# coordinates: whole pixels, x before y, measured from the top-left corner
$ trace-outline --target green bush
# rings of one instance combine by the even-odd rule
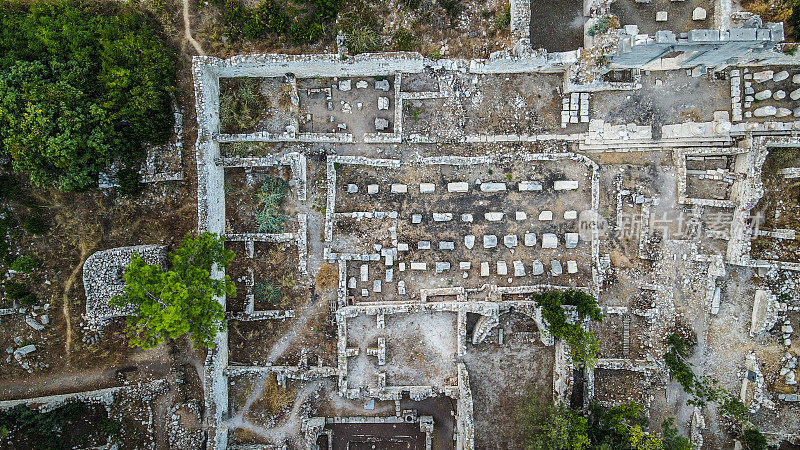
[[[405,8],[409,9],[414,10],[418,9],[421,5],[421,0],[401,0],[401,3]]]
[[[745,447],[749,450],[765,450],[769,447],[765,436],[758,430],[754,428],[750,427],[743,430],[743,436]]]
[[[418,47],[418,40],[416,36],[409,31],[404,29],[399,29],[401,30],[396,31],[393,37],[393,43],[395,50],[402,51],[415,51]]]
[[[119,185],[119,193],[124,196],[136,196],[141,192],[143,188],[138,171],[130,167],[124,167],[117,172],[117,176]]]
[[[510,25],[511,21],[511,17],[510,4],[506,9],[495,18],[495,26],[498,30],[503,31],[507,29]]]
[[[447,15],[451,22],[451,24],[454,23],[465,9],[465,7],[461,0],[438,0],[439,5],[444,9]]]
[[[350,5],[347,11],[340,14],[339,26],[341,31],[345,36],[345,41],[349,51],[352,55],[363,53],[379,51],[382,45],[381,32],[383,25],[376,13],[368,6],[362,2],[357,2]]]
[[[225,133],[244,133],[253,132],[263,116],[263,112],[270,105],[260,91],[261,80],[254,78],[246,77],[225,80],[224,83],[230,86],[230,90],[220,95],[220,130]]]
[[[568,322],[563,306],[568,305],[576,307],[576,311],[580,317],[587,317],[594,321],[602,321],[603,315],[595,299],[581,290],[568,290],[566,291],[550,291],[533,294],[533,299],[542,309],[542,315],[549,325],[549,332],[555,338],[562,338],[569,345],[572,358],[577,363],[591,367],[595,362],[599,344],[597,339],[592,332],[584,330],[582,326]]]
[[[587,34],[590,36],[600,35],[608,31],[611,25],[611,18],[608,16],[600,16],[594,24],[587,30]]]
[[[265,182],[260,191],[256,196],[257,201],[261,204],[261,208],[256,214],[255,220],[260,233],[279,233],[283,231],[283,227],[288,217],[280,212],[289,187],[288,182],[282,179],[274,178],[270,178]]]
[[[9,268],[17,272],[30,273],[40,268],[42,264],[42,261],[38,259],[25,256],[19,256],[10,264]]]
[[[115,160],[138,160],[143,154],[143,143],[164,143],[171,133],[173,121],[170,93],[174,88],[174,54],[159,36],[155,22],[132,8],[115,3],[70,2],[63,0],[46,0],[42,2],[1,2],[0,11],[0,129],[1,151],[11,155],[13,170],[28,173],[33,184],[65,190],[81,190],[96,185],[98,172]]]
[[[9,174],[0,174],[0,199],[16,200],[21,197],[21,191],[19,183],[13,175]]]
[[[38,214],[34,214],[27,218],[23,224],[23,229],[28,232],[32,234],[37,235],[43,234],[48,230],[48,226],[44,219]]]
[[[268,303],[274,305],[279,303],[283,297],[281,290],[271,281],[263,281],[253,286],[253,292],[255,301],[261,303]]]
[[[262,0],[253,8],[248,8],[236,0],[211,0],[211,4],[219,8],[222,12],[224,23],[223,33],[229,38],[236,40],[245,38],[250,39],[257,39],[266,37],[269,32],[281,37],[285,37],[295,44],[305,44],[317,42],[327,30],[326,25],[334,23],[341,7],[343,0],[295,0],[290,2],[277,0]]]
[[[13,282],[7,281],[4,285],[6,292],[6,297],[11,300],[15,300],[24,305],[31,306],[37,302],[36,296],[30,290],[26,284],[18,282]]]

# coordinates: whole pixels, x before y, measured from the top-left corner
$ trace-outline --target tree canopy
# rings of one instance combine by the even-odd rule
[[[563,308],[564,305],[574,306],[580,318],[587,317],[594,321],[600,322],[604,317],[594,297],[580,290],[567,290],[565,291],[549,291],[533,294],[533,299],[542,309],[542,316],[549,324],[549,331],[554,338],[564,339],[570,348],[570,354],[574,362],[588,366],[593,366],[596,361],[599,348],[599,343],[595,335],[590,331],[586,331],[580,323],[572,323],[567,320],[567,316]]]
[[[174,88],[174,54],[157,34],[155,22],[132,9],[115,4],[72,3],[62,0],[27,3],[0,0],[0,152],[11,154],[14,170],[28,173],[34,185],[70,190],[84,189],[97,182],[97,172],[116,160],[129,164],[143,155],[143,143],[159,143],[167,141],[173,122],[170,93]]]
[[[196,347],[213,347],[216,334],[225,329],[225,319],[223,307],[216,298],[223,295],[235,296],[236,290],[234,284],[226,274],[224,279],[212,278],[211,273],[215,266],[221,270],[234,258],[233,252],[224,249],[224,241],[220,236],[205,232],[195,238],[187,234],[179,248],[170,255],[171,268],[165,271],[159,265],[149,265],[137,254],[126,268],[124,276],[125,286],[122,294],[113,298],[111,304],[117,306],[134,306],[135,310],[128,318],[126,331],[131,345],[152,349],[168,337],[173,339],[188,333]]]

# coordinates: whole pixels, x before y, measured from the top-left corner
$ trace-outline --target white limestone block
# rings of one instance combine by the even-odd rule
[[[409,249],[409,247],[407,243],[398,243],[397,246],[397,250],[400,251],[408,251]]]
[[[514,276],[517,277],[521,277],[526,275],[525,270],[523,262],[519,260],[515,260],[512,264],[513,264]]]
[[[369,272],[368,265],[363,263],[360,267],[360,278],[362,282],[364,282],[368,281],[369,277]]]
[[[668,12],[666,11],[657,11],[655,17],[655,21],[658,22],[666,22],[668,19]]]
[[[377,293],[381,293],[382,291],[382,285],[381,280],[378,279],[373,281],[373,292]]]
[[[338,86],[339,90],[344,92],[352,90],[351,89],[351,80],[347,79],[348,80],[340,80],[338,84]]]
[[[430,241],[419,241],[418,244],[418,250],[429,250],[431,249],[431,245]]]
[[[547,249],[553,249],[557,248],[558,240],[556,235],[552,233],[544,233],[542,236],[542,248]]]
[[[536,276],[541,275],[543,274],[544,270],[543,263],[539,260],[534,260],[532,264],[532,274]]]
[[[566,210],[563,216],[565,220],[573,220],[577,219],[578,215],[577,211],[575,210]]]
[[[378,97],[377,104],[378,110],[388,110],[389,108],[389,101],[388,97],[384,97],[380,96],[382,97]]]
[[[353,194],[358,192],[358,186],[354,184],[348,184],[347,187],[347,193]]]
[[[471,249],[474,247],[475,241],[475,236],[473,235],[466,235],[464,238],[464,242],[465,246],[467,249]]]
[[[551,275],[554,276],[558,276],[562,275],[563,271],[561,263],[557,260],[551,260]]]
[[[796,100],[800,99],[800,89],[796,89],[790,93],[790,97],[792,100]]]
[[[552,211],[546,210],[540,213],[538,217],[538,220],[543,221],[552,221],[553,219],[553,215]]]
[[[579,234],[577,233],[565,233],[565,247],[569,249],[576,248],[578,244],[579,240]]]
[[[485,249],[493,248],[497,246],[497,237],[494,235],[484,235],[483,238],[483,245]]]
[[[490,275],[489,270],[489,263],[487,262],[481,262],[481,269],[480,267],[481,272],[480,276],[483,277],[487,277]]]
[[[525,233],[524,238],[524,245],[528,247],[532,247],[536,245],[536,234],[534,233]]]
[[[492,222],[496,222],[502,220],[504,216],[504,213],[500,212],[489,212],[484,214],[485,220]]]
[[[431,193],[435,192],[435,184],[431,183],[420,183],[419,185],[420,193]]]
[[[497,192],[506,191],[507,187],[506,188],[506,183],[500,182],[489,182],[485,183],[480,183],[480,190],[483,192]]]
[[[697,7],[693,10],[692,15],[692,20],[697,21],[701,21],[706,19],[707,15],[707,13],[705,9],[701,7]]]
[[[772,95],[772,91],[770,90],[764,90],[759,92],[754,95],[755,100],[762,101],[767,99],[771,97]]]
[[[790,109],[783,107],[777,109],[775,116],[780,118],[785,117],[786,117],[792,114],[792,110],[790,110]]]
[[[461,217],[462,222],[469,223],[473,222],[473,215],[468,213],[464,213],[466,214],[462,214]]]
[[[780,82],[785,80],[789,78],[789,72],[784,70],[774,74],[773,79],[774,82]]]
[[[769,80],[773,78],[774,71],[770,70],[764,70],[766,71],[761,71],[753,73],[753,81],[758,83],[763,82]]]
[[[451,221],[453,217],[453,213],[433,213],[433,220],[436,222],[444,222]]]
[[[504,236],[504,245],[508,248],[515,248],[518,244],[518,240],[516,235],[508,235]]]
[[[367,193],[371,195],[377,194],[379,191],[379,185],[375,184],[371,184],[367,186]]]
[[[786,96],[786,92],[782,90],[777,90],[773,95],[773,99],[777,100],[781,100],[785,98]]]
[[[442,241],[440,242],[439,243],[439,249],[442,250],[454,250],[454,242],[452,241]]]
[[[470,270],[471,268],[471,262],[469,261],[461,261],[460,263],[459,261],[459,266],[460,270]]]
[[[768,104],[767,106],[760,107],[753,111],[753,116],[758,117],[763,117],[774,116],[777,112],[777,108]]]
[[[398,193],[403,194],[407,193],[408,189],[407,185],[405,184],[392,184],[391,187],[391,192],[394,193]]]
[[[508,270],[507,265],[505,261],[497,261],[496,265],[497,269],[497,274],[501,276],[505,276],[508,274]]]
[[[413,214],[412,217],[412,224],[417,224],[421,223],[422,219],[422,215],[420,214]]]
[[[359,89],[364,89],[368,87],[368,82],[364,80],[362,80],[356,82],[356,88]]]
[[[554,190],[558,191],[563,190],[574,190],[578,189],[578,185],[579,185],[577,180],[557,180],[554,184]]]
[[[573,274],[577,273],[578,269],[577,266],[577,262],[573,260],[569,260],[568,262],[567,260],[567,271],[569,274]]]
[[[410,270],[424,271],[427,270],[427,264],[424,262],[411,262],[410,265]]]
[[[455,193],[464,193],[468,192],[469,188],[469,184],[466,182],[451,182],[449,183],[448,184],[448,192]]]
[[[542,184],[537,181],[520,181],[518,184],[518,191],[542,191]]]
[[[515,219],[518,221],[522,221],[527,220],[527,213],[523,211],[517,211],[515,214]]]
[[[436,262],[435,265],[435,270],[437,274],[445,271],[449,271],[450,269],[450,263],[445,261],[446,262]]]

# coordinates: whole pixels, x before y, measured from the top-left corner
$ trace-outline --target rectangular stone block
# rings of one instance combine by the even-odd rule
[[[480,190],[483,192],[497,192],[506,191],[506,183],[500,182],[489,182],[485,183],[480,183]]]
[[[554,190],[558,191],[565,190],[574,190],[578,189],[578,181],[574,180],[557,180],[554,184]]]
[[[455,193],[464,193],[468,192],[469,188],[469,184],[466,182],[451,182],[449,183],[448,184],[448,192]]]
[[[407,193],[408,189],[408,188],[406,184],[392,184],[391,187],[391,193],[399,194],[403,194]]]
[[[420,183],[419,185],[420,193],[431,193],[435,192],[435,184],[431,183]]]
[[[508,274],[508,270],[507,265],[505,261],[498,261],[496,264],[497,270],[497,274],[501,276],[505,276]]]

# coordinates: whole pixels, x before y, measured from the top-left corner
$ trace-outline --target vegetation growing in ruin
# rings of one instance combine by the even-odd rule
[[[691,405],[702,406],[709,402],[718,402],[721,414],[739,425],[740,431],[745,440],[748,436],[756,441],[761,433],[749,423],[746,415],[747,410],[744,404],[735,396],[719,386],[718,380],[705,376],[699,377],[695,375],[689,363],[684,360],[691,354],[691,349],[696,343],[686,337],[686,335],[679,330],[667,336],[666,341],[668,350],[664,357],[665,363],[671,374],[679,382],[686,393],[692,395],[692,399],[687,402]]]
[[[588,435],[588,420],[577,412],[560,403],[544,403],[535,391],[531,390],[520,406],[518,414],[519,418],[519,430],[523,438],[524,448],[533,450],[560,449],[580,450],[588,447],[590,443]]]
[[[519,428],[526,449],[567,449],[571,450],[594,449],[690,450],[694,448],[689,439],[680,435],[675,427],[673,419],[667,419],[661,425],[662,431],[661,435],[648,431],[649,422],[642,406],[632,402],[609,408],[604,408],[593,403],[586,412],[574,410],[560,403],[546,403],[541,400],[542,396],[532,389],[518,408],[518,420]]]
[[[271,281],[267,280],[257,283],[253,288],[254,300],[259,303],[277,304],[284,297],[279,287]]]
[[[357,54],[376,51],[380,50],[382,43],[381,32],[383,24],[376,12],[364,2],[359,1],[351,3],[347,10],[340,15],[339,24],[340,31],[345,35],[345,41],[349,51],[352,54]]]
[[[116,159],[130,166],[143,155],[143,143],[162,143],[168,138],[173,120],[170,95],[174,85],[174,56],[157,33],[155,23],[133,9],[115,3],[99,4],[56,0],[30,3],[11,1],[0,4],[0,148],[0,152],[11,155],[13,170],[27,173],[34,185],[45,187],[56,187],[62,190],[82,190],[97,183],[97,173]]]
[[[596,299],[582,291],[576,290],[568,290],[566,291],[550,291],[533,294],[533,299],[542,309],[542,315],[549,325],[549,331],[554,338],[563,339],[569,345],[571,357],[576,364],[592,367],[596,361],[599,343],[595,335],[590,331],[585,330],[581,324],[568,322],[563,306],[575,306],[579,319],[588,318],[599,323],[604,317],[597,303]]]
[[[147,264],[137,254],[126,268],[124,276],[125,286],[122,294],[113,298],[110,304],[121,307],[134,306],[134,312],[128,316],[126,331],[130,345],[145,348],[153,348],[168,338],[173,339],[188,333],[196,347],[213,347],[215,334],[225,329],[225,318],[223,309],[216,297],[224,295],[235,296],[236,290],[234,284],[227,275],[222,280],[211,278],[212,267],[225,268],[234,256],[233,252],[224,249],[224,238],[213,233],[203,232],[198,237],[186,236],[178,249],[170,254],[171,269],[163,270],[160,266]]]
[[[256,198],[260,205],[260,209],[256,214],[255,220],[258,227],[258,231],[262,233],[279,233],[283,231],[284,225],[288,218],[281,211],[289,186],[287,181],[279,178],[269,178],[263,185],[260,191],[256,194]]]
[[[116,441],[120,435],[123,426],[119,421],[109,418],[105,408],[86,404],[82,402],[71,402],[47,412],[43,412],[21,405],[0,412],[0,447],[15,448],[55,449],[70,448],[84,448],[107,444],[108,440]]]
[[[220,97],[220,130],[224,133],[246,133],[253,132],[261,119],[264,110],[269,106],[269,101],[260,93],[260,80],[256,78],[244,78],[225,79],[221,80],[224,92]],[[226,85],[231,89],[225,89]]]
[[[210,3],[221,10],[225,23],[224,34],[231,39],[240,39],[244,38],[253,39],[264,38],[270,34],[286,39],[295,44],[305,44],[317,42],[325,32],[332,30],[331,24],[335,23],[338,14],[342,6],[343,0],[263,0],[252,7],[248,7],[236,0],[210,0]]]
[[[605,15],[597,18],[596,22],[586,31],[589,36],[594,36],[601,35],[605,33],[610,29],[619,27],[619,20],[615,16],[611,15]]]
[[[19,256],[14,259],[9,266],[9,269],[18,272],[29,274],[41,267],[42,261],[36,258],[25,256]]]
[[[12,281],[7,281],[4,283],[5,295],[9,300],[16,301],[23,305],[28,306],[34,305],[37,301],[37,297],[29,288],[25,283]]]

